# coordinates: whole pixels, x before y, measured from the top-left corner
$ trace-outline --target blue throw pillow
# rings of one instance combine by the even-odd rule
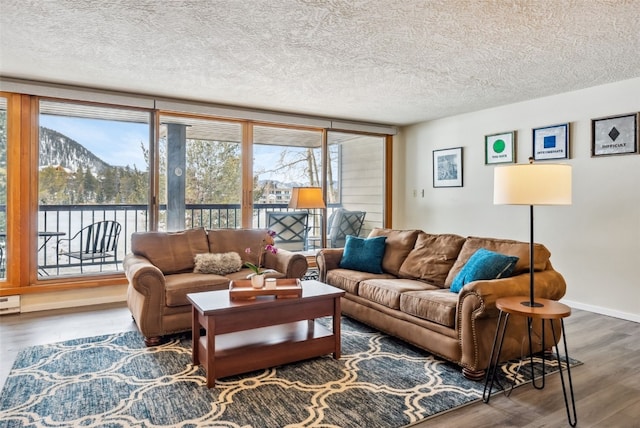
[[[385,250],[386,236],[372,237],[367,239],[356,237],[351,235],[347,235],[342,258],[339,265],[341,268],[379,274],[383,273],[381,265]]]
[[[472,255],[454,279],[449,290],[457,293],[462,289],[465,284],[478,280],[488,280],[500,278],[505,278],[511,276],[514,268],[519,259],[518,257],[505,255],[493,252],[483,248],[480,248]]]

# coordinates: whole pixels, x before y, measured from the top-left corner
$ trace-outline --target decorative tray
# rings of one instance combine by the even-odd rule
[[[264,287],[259,289],[253,288],[250,280],[231,280],[229,288],[229,295],[231,300],[247,300],[254,299],[258,296],[268,296],[272,295],[278,298],[297,298],[302,296],[302,289],[300,280],[295,278],[276,279],[276,288],[268,288]]]

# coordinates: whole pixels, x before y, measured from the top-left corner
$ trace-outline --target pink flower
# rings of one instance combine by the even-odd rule
[[[273,254],[277,254],[277,248],[273,244],[273,239],[277,233],[271,230],[267,230],[267,238],[263,239],[257,265],[247,261],[243,265],[249,268],[253,271],[255,275],[260,275],[267,272],[273,272],[273,269],[262,270],[262,264],[264,255],[266,251],[270,252]],[[244,250],[246,254],[251,254],[252,252],[250,247],[248,247]],[[272,241],[268,244],[267,241]]]

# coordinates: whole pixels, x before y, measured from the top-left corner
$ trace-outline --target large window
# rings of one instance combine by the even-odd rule
[[[72,275],[121,271],[121,261],[130,247],[129,240],[132,231],[147,230],[150,161],[149,157],[150,113],[144,111],[49,101],[40,101],[38,162],[39,166],[37,243],[34,247],[37,251],[38,273],[41,279],[64,275]]]
[[[159,161],[160,179],[160,204],[159,229],[172,231],[195,227],[218,228],[237,228],[242,226],[241,208],[242,188],[242,127],[240,123],[162,115],[160,121]]]
[[[274,116],[249,113],[247,120],[237,116],[238,110],[227,116],[223,110],[190,105],[155,101],[156,110],[148,99],[115,97],[131,107],[106,104],[115,100],[90,93],[86,98],[96,102],[63,100],[64,91],[37,88],[46,91],[41,96],[2,92],[0,96],[0,287],[2,292],[22,294],[18,288],[29,285],[57,291],[102,285],[120,285],[124,282],[122,263],[126,254],[131,251],[131,237],[134,232],[152,230],[173,231],[196,227],[214,228],[271,227],[272,221],[305,213],[307,239],[295,244],[297,249],[311,249],[328,242],[331,217],[339,218],[339,209],[365,213],[360,236],[366,236],[371,228],[385,225],[386,175],[387,136],[332,131],[328,120],[303,120],[306,126],[276,122]],[[325,196],[326,209],[289,207],[292,194],[300,187],[320,187]]]

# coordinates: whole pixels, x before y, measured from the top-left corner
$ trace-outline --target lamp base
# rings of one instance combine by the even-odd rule
[[[525,301],[521,302],[521,305],[529,307],[543,307],[545,306],[541,303],[528,301]]]

